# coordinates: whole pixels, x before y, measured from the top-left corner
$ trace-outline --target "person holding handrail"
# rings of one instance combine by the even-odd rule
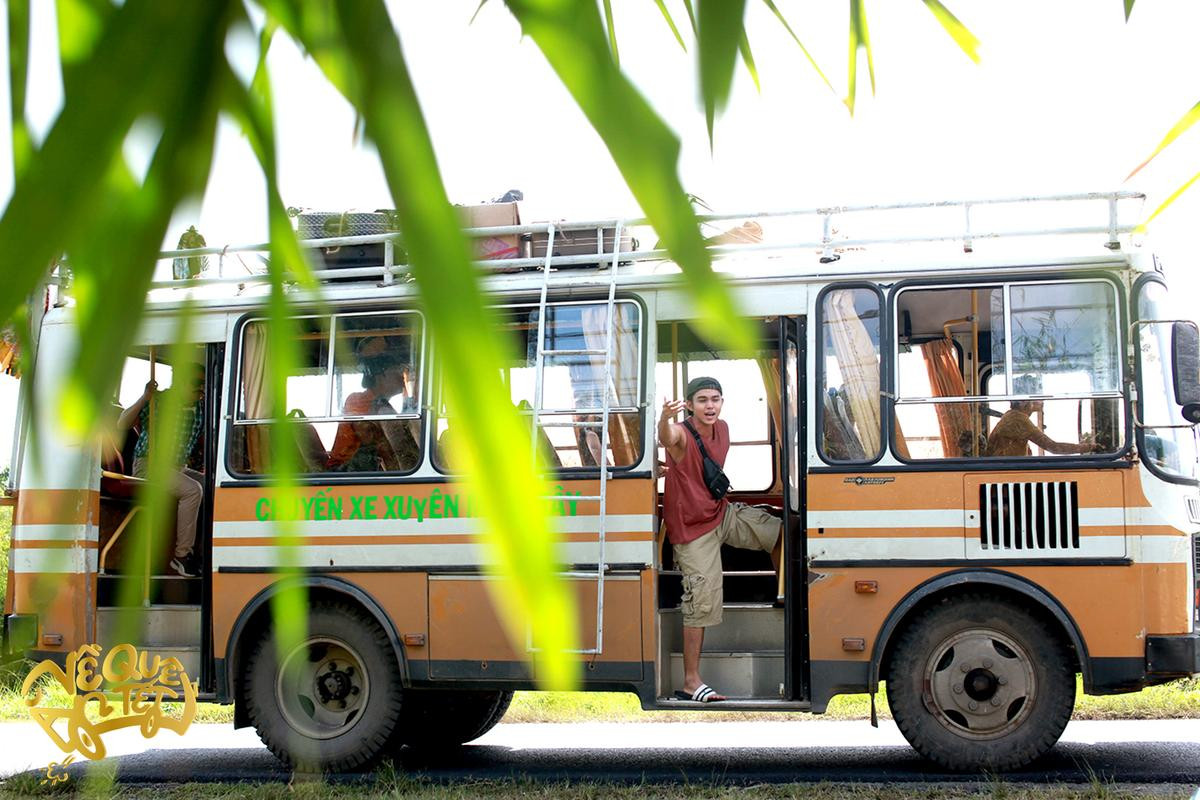
[[[175,470],[172,489],[178,498],[174,549],[170,567],[178,574],[185,577],[197,577],[200,573],[200,565],[194,551],[200,507],[203,499],[203,474],[186,466],[193,459],[194,453],[201,445],[204,420],[203,410],[204,368],[201,363],[192,363],[189,367],[178,370],[176,378],[184,381],[190,393],[185,402],[178,421],[179,432],[176,452],[172,460]],[[139,433],[134,452],[133,476],[144,479],[148,476],[151,441],[151,398],[160,394],[157,383],[153,378],[146,384],[142,395],[119,416],[118,430],[127,430],[136,419],[139,424]]]
[[[782,521],[761,508],[731,502],[724,496],[729,484],[722,471],[730,445],[729,425],[719,418],[723,405],[722,385],[712,377],[696,377],[687,384],[685,401],[664,400],[658,424],[659,443],[665,448],[667,462],[663,506],[668,538],[672,544],[675,561],[683,576],[682,609],[684,680],[683,689],[675,692],[676,698],[704,703],[727,699],[701,681],[699,666],[705,628],[720,624],[723,614],[723,571],[721,559],[721,544],[769,552],[777,574],[780,566]],[[685,408],[689,416],[682,424],[672,422],[673,418]]]

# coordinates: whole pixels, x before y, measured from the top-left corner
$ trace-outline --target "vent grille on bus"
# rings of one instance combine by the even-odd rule
[[[1200,523],[1200,497],[1190,496],[1186,498],[1186,504],[1188,512],[1189,521],[1193,523]]]
[[[981,527],[980,532],[981,548],[985,550],[1057,550],[1078,549],[1080,544],[1077,482],[1039,482],[985,483],[980,486]]]

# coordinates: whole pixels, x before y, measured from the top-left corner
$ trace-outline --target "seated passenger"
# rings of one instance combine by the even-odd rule
[[[178,498],[174,552],[170,565],[175,572],[184,577],[197,577],[200,573],[200,566],[194,551],[200,507],[203,499],[203,474],[189,465],[203,465],[203,408],[204,366],[195,362],[187,369],[180,369],[176,378],[186,381],[190,394],[180,415],[177,448],[171,461],[175,469],[172,488]],[[157,383],[153,379],[147,383],[141,396],[121,414],[118,423],[118,432],[125,432],[138,420],[140,431],[134,451],[133,474],[140,479],[148,477],[151,428],[149,401],[157,393]]]
[[[418,422],[414,420],[349,420],[339,424],[327,464],[328,470],[350,472],[405,471],[415,467],[419,459]],[[342,411],[343,415],[355,417],[392,415],[416,409],[416,401],[408,387],[411,369],[403,359],[399,350],[392,347],[385,336],[364,338],[355,349],[361,363],[363,391],[353,393],[346,398]]]
[[[1030,442],[1051,454],[1083,454],[1095,452],[1098,447],[1091,443],[1060,443],[1047,436],[1030,418],[1033,413],[1040,413],[1045,405],[1043,400],[1012,401],[1010,410],[1002,416],[989,436],[985,456],[990,457],[1023,457],[1032,456]]]

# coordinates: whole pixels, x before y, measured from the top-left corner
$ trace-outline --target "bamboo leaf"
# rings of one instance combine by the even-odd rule
[[[1127,175],[1125,179],[1127,181],[1138,173],[1159,155],[1162,151],[1196,123],[1200,118],[1200,102],[1198,102],[1185,113],[1168,132],[1163,139],[1150,155]]]
[[[1137,226],[1138,232],[1144,232],[1151,222],[1177,200],[1180,196],[1194,185],[1200,178],[1200,173],[1197,173],[1174,191],[1162,202],[1148,218]]]
[[[473,24],[487,2],[487,0],[480,0],[479,4],[476,9],[472,15],[468,24]]]
[[[868,66],[872,95],[875,91],[875,78],[873,64],[873,59],[864,4],[864,0],[850,0],[849,60],[848,75],[848,92],[845,102],[852,116],[854,112],[857,84],[857,62],[859,49],[865,50]]]
[[[978,51],[979,41],[940,0],[923,0],[925,6],[934,16],[946,31],[973,62],[978,63],[980,59]]]
[[[677,138],[607,56],[600,14],[570,0],[534,3],[529,0],[510,0],[507,5],[547,59],[607,147],[623,177],[672,258],[682,270],[704,334],[710,341],[726,343],[730,349],[751,352],[754,341],[753,331],[735,305],[722,280],[715,275],[695,217],[677,173],[680,146]]]
[[[807,48],[800,39],[797,34],[787,21],[773,0],[763,0],[767,6],[774,14],[799,47],[811,66],[826,85],[831,91],[835,91],[832,84],[817,63]]]
[[[59,39],[59,56],[65,73],[69,73],[75,65],[82,63],[92,54],[101,37],[108,19],[115,11],[115,7],[104,0],[57,0],[56,8]]]
[[[1136,0],[1124,0],[1124,5],[1125,19],[1127,23],[1134,7]]]
[[[619,66],[619,55],[612,10],[611,0],[603,0],[603,4],[605,15],[605,19],[610,49],[614,63]]]
[[[688,17],[693,36],[698,40],[699,34],[699,30],[695,10],[693,4],[693,0],[682,0]]]
[[[710,143],[712,147],[715,117],[725,108],[731,93],[734,67],[740,41],[744,31],[745,0],[700,0],[698,19],[699,30],[698,45],[698,64],[700,79],[701,100],[704,107]]]
[[[741,38],[738,45],[739,52],[747,69],[749,72],[753,81],[757,92],[761,93],[761,85],[758,72],[749,43],[748,37],[743,29]]]
[[[485,544],[503,573],[510,577],[501,599],[510,634],[524,642],[524,621],[531,621],[544,658],[537,672],[544,685],[561,688],[575,685],[578,671],[566,655],[577,642],[573,597],[557,575],[560,565],[557,543],[547,523],[549,489],[532,468],[533,451],[527,427],[518,416],[499,377],[505,354],[499,337],[478,334],[496,328],[495,316],[479,291],[466,240],[443,188],[433,149],[398,40],[381,1],[337,3],[337,17],[322,30],[350,56],[339,84],[366,122],[366,135],[376,144],[393,198],[435,345],[447,365],[445,390],[456,430],[456,456],[466,472],[468,488],[488,514]],[[307,18],[320,13],[323,3],[276,0],[276,5],[289,5],[294,11],[291,30],[323,66],[320,41],[309,39],[318,26]],[[600,41],[604,62],[615,70],[602,30]]]
[[[665,4],[665,0],[654,0],[660,12],[681,48],[686,52],[687,48],[683,38]]]
[[[10,118],[12,133],[12,149],[14,176],[19,177],[33,153],[33,144],[25,115],[25,104],[27,87],[30,32],[30,12],[28,0],[9,0],[7,6],[10,94]]]
[[[0,246],[6,254],[5,281],[0,282],[0,319],[7,319],[45,275],[49,264],[64,250],[68,239],[96,212],[107,176],[134,121],[146,113],[158,117],[164,124],[180,115],[192,129],[202,127],[205,92],[216,59],[223,59],[223,38],[233,4],[230,0],[176,6],[148,0],[128,0],[112,16],[93,55],[78,69],[77,83],[40,150],[34,154],[17,181],[11,199],[0,221]],[[168,194],[153,200],[166,206],[179,191],[167,183]],[[148,269],[150,260],[125,263],[128,269]],[[173,43],[171,47],[145,47],[148,41]]]

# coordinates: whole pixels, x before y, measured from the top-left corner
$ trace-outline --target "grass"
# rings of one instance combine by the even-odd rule
[[[846,695],[835,697],[823,717],[799,713],[726,712],[712,714],[669,711],[642,711],[635,695],[627,693],[589,692],[518,692],[504,722],[514,723],[611,721],[616,722],[715,722],[735,720],[808,720],[812,719],[857,720],[870,718],[870,698],[866,695]],[[1099,697],[1083,695],[1081,682],[1078,688],[1074,719],[1155,719],[1200,718],[1200,679],[1185,679],[1131,694]],[[0,668],[0,722],[28,720],[28,709],[20,695],[20,685],[32,663],[18,662]],[[0,597],[5,597],[12,508],[0,508]],[[195,718],[196,723],[227,723],[233,720],[233,706],[199,702]],[[52,687],[44,701],[45,705],[68,704],[66,693]],[[890,718],[884,688],[875,699],[879,718]]]

